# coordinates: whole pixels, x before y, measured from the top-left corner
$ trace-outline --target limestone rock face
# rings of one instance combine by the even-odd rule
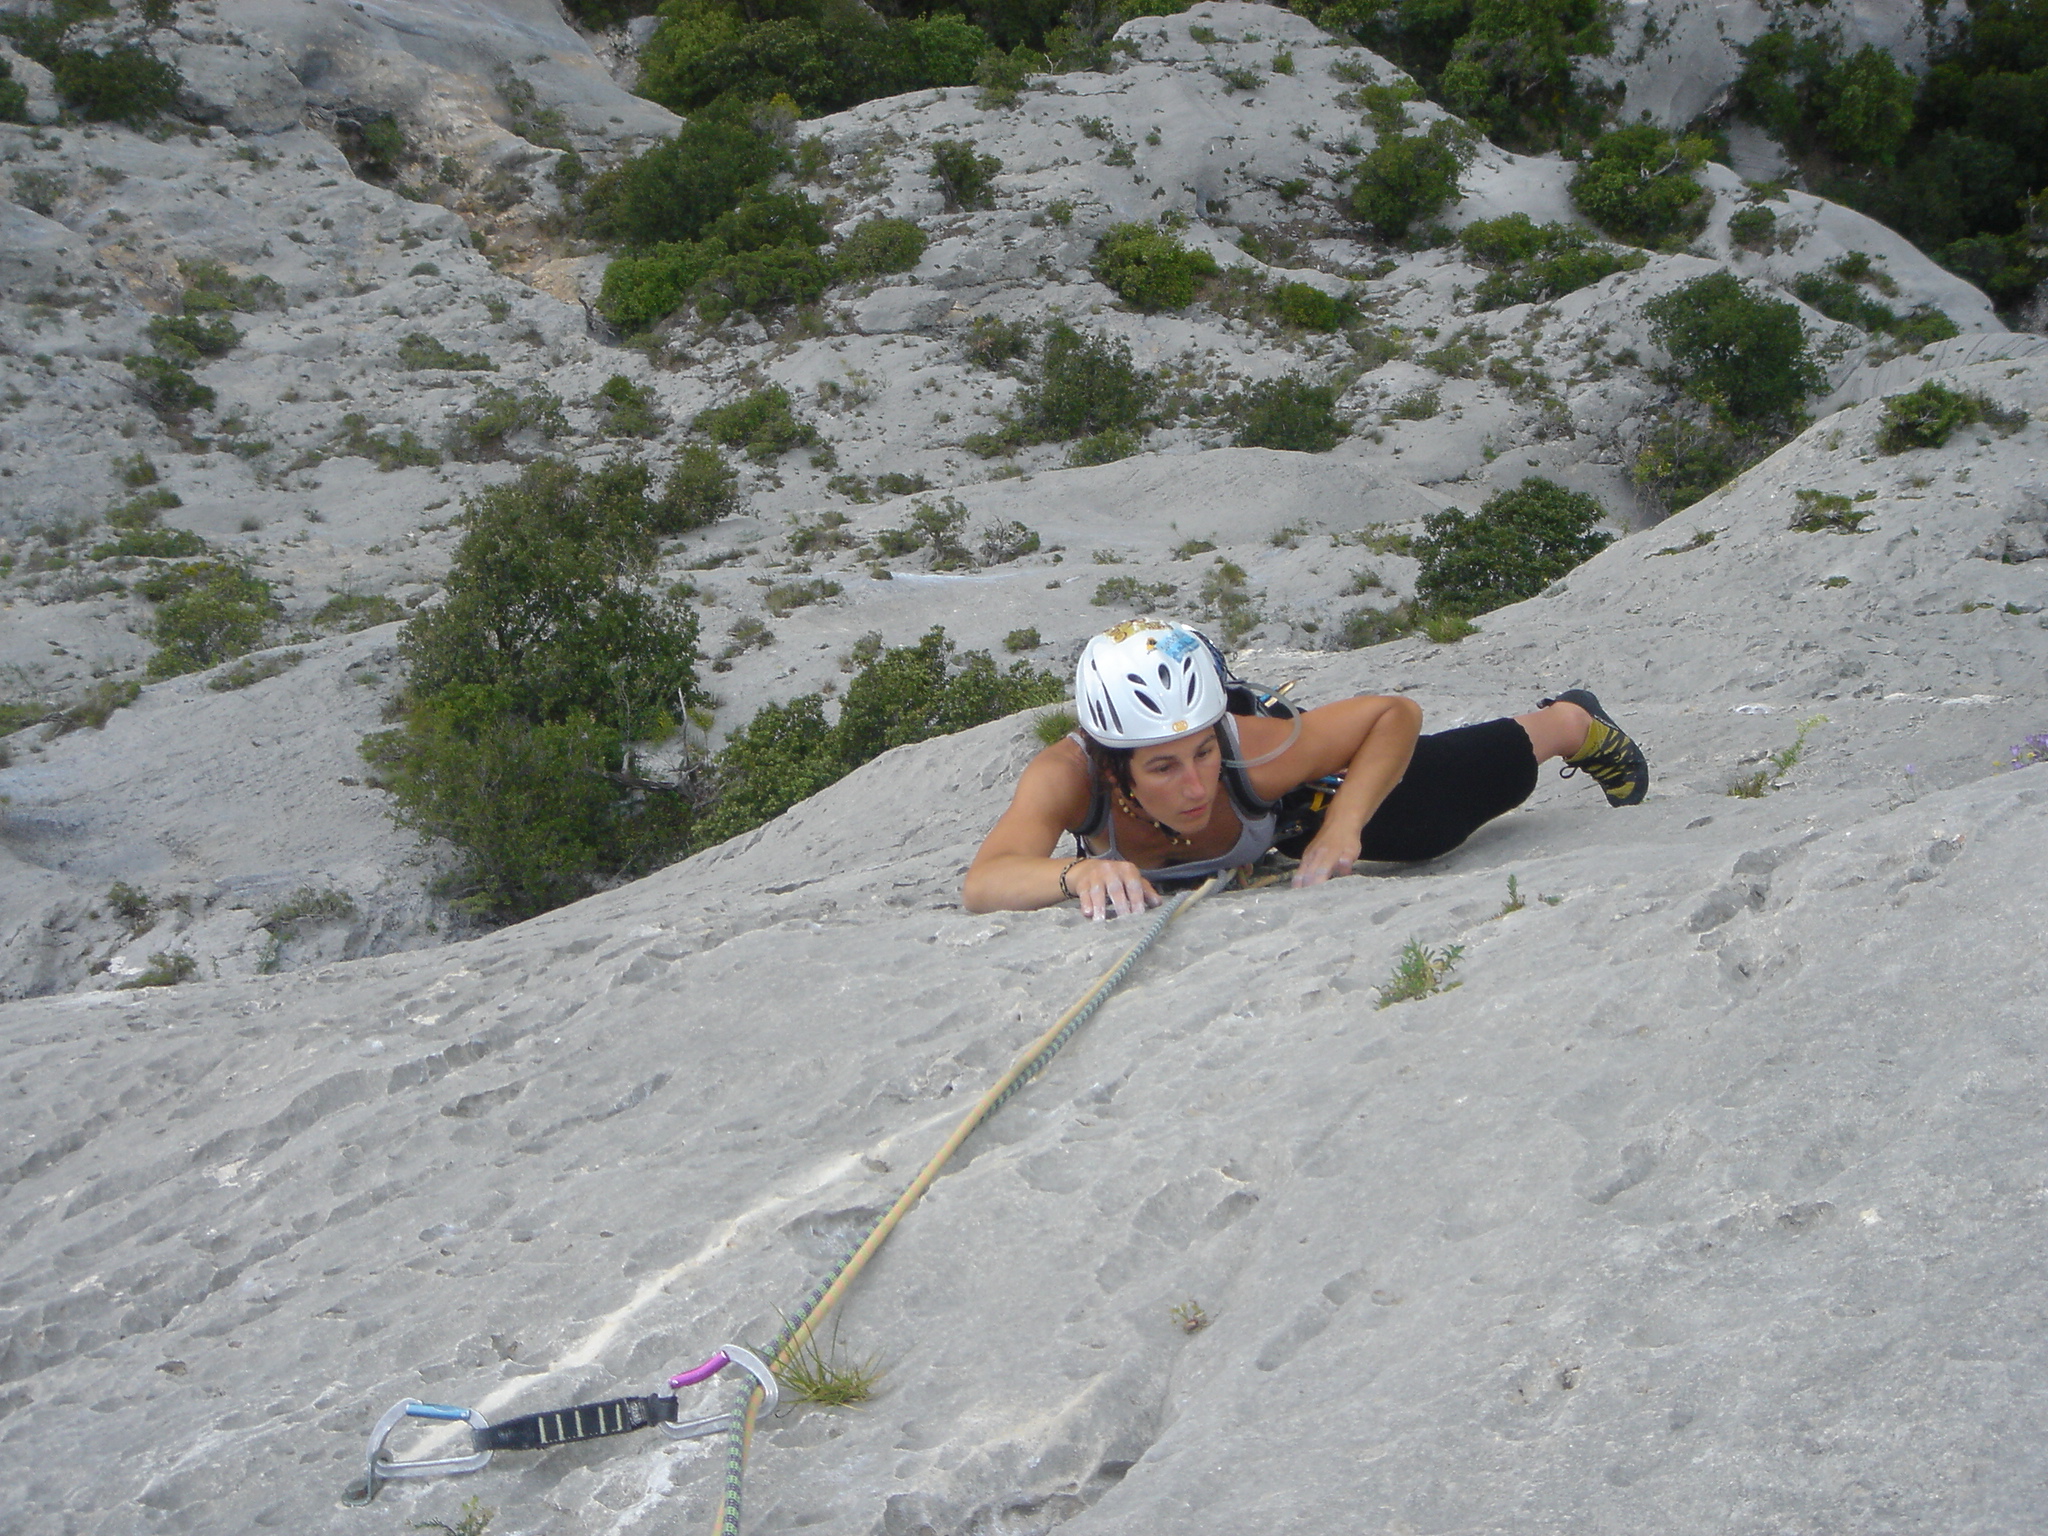
[[[1559,780],[1434,863],[1211,896],[1171,927],[1104,1010],[960,1154],[856,1287],[826,1347],[883,1371],[873,1402],[765,1420],[746,1478],[752,1532],[1562,1531],[2031,1530],[2040,1505],[2041,944],[2048,775],[2048,338],[2009,333],[1984,299],[1867,219],[1788,190],[1766,250],[1736,245],[1728,221],[1757,194],[1719,167],[1698,242],[1550,302],[1481,312],[1462,247],[1382,245],[1347,215],[1345,177],[1373,136],[1343,93],[1392,67],[1270,7],[1219,4],[1127,23],[1118,72],[1041,78],[1009,109],[930,91],[808,123],[839,223],[912,217],[930,241],[915,271],[830,290],[813,312],[676,323],[629,349],[586,318],[605,259],[554,235],[564,141],[601,169],[674,125],[616,82],[618,39],[593,45],[544,0],[222,0],[153,39],[187,74],[195,133],[0,126],[0,700],[46,710],[0,757],[0,1529],[25,1534],[452,1527],[473,1494],[501,1532],[640,1535],[708,1525],[725,1476],[721,1449],[643,1434],[498,1460],[471,1479],[390,1485],[369,1511],[338,1508],[378,1414],[403,1396],[511,1415],[651,1390],[724,1343],[761,1344],[1027,1043],[1124,950],[1135,924],[961,910],[958,878],[1037,745],[1029,717],[894,751],[745,837],[531,922],[487,932],[432,892],[450,857],[396,828],[357,751],[402,688],[400,623],[439,592],[472,497],[542,453],[672,461],[701,410],[780,385],[818,441],[740,471],[744,509],[674,543],[660,579],[693,583],[721,736],[766,702],[842,689],[857,641],[925,633],[1063,670],[1084,636],[1142,607],[1218,623],[1216,583],[1239,571],[1237,668],[1311,702],[1397,691],[1446,729],[1591,686],[1650,754],[1650,798],[1618,813],[1584,779]],[[1675,394],[1642,307],[1696,276],[1731,270],[1773,297],[1853,252],[1960,332],[1920,350],[1799,310],[1829,378],[1808,426],[1724,489],[1660,522],[1631,468]],[[1342,644],[1350,625],[1415,593],[1422,522],[1535,474],[1603,497],[1615,543],[1459,643]],[[1042,329],[1056,317],[1130,354],[1171,403],[1129,458],[1082,465],[1061,442],[976,453],[1020,408],[1029,370],[976,365],[975,321]],[[169,529],[269,582],[283,614],[242,682],[225,667],[138,687],[156,642],[145,559],[94,554],[114,515],[152,494]],[[1682,121],[1724,86],[1763,13],[1658,4],[1660,51],[1617,50],[1635,106]],[[1235,273],[1211,300],[1159,315],[1124,307],[1089,266],[1103,232],[1160,218]],[[124,365],[196,281],[246,283],[230,350],[191,367],[216,404],[159,413]],[[1216,401],[1287,374],[1336,384],[1349,438],[1325,455],[1237,445]],[[1442,221],[1573,219],[1566,165],[1482,147]],[[954,497],[971,543],[1023,524],[1040,547],[963,572],[880,550],[937,497]],[[1887,400],[1932,380],[1995,408],[1938,447],[1881,453]],[[1253,279],[1305,283],[1355,306],[1348,330],[1289,330],[1249,299]],[[1000,159],[993,208],[948,212],[929,159],[943,137]],[[499,389],[551,398],[564,425],[478,446],[471,417]],[[659,436],[609,438],[593,396],[614,375],[652,391]],[[1380,1008],[1409,945],[1456,958],[1440,992]],[[349,129],[391,113],[408,145],[395,172],[352,167]],[[1917,8],[1876,8],[1856,35],[1908,48]],[[768,591],[801,578],[838,590],[777,613]],[[461,1446],[411,1429],[400,1455]]]

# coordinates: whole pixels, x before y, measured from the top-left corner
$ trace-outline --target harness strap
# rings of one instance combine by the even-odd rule
[[[626,1397],[531,1414],[491,1425],[488,1429],[472,1432],[476,1450],[536,1450],[571,1442],[597,1439],[633,1432],[658,1423],[674,1423],[678,1418],[678,1398],[656,1394],[643,1397]]]

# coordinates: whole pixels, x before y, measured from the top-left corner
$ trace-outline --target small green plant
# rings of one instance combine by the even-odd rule
[[[1507,897],[1496,917],[1502,918],[1525,909],[1527,904],[1519,892],[1518,877],[1510,873],[1507,883]]]
[[[639,385],[623,374],[614,374],[592,395],[591,404],[600,415],[606,435],[643,437],[657,435],[663,426],[658,394],[651,385]]]
[[[1691,539],[1683,544],[1664,547],[1652,552],[1652,557],[1677,555],[1702,548],[1714,542],[1716,535],[1716,530],[1701,528],[1696,529]]]
[[[1002,170],[1002,163],[996,156],[977,154],[973,141],[940,140],[933,145],[929,173],[938,182],[949,212],[994,207],[993,178]]]
[[[237,566],[218,561],[201,561],[162,568],[136,585],[136,590],[158,606],[149,632],[160,648],[151,656],[146,676],[158,680],[206,669],[238,657],[260,645],[267,622],[278,609],[269,586]]]
[[[1033,330],[1026,321],[1007,322],[993,316],[976,317],[966,332],[964,348],[967,361],[975,366],[1000,371],[1008,361],[1030,357]]]
[[[1454,613],[1426,612],[1422,619],[1421,628],[1426,637],[1434,643],[1450,644],[1478,632],[1477,626],[1461,615]]]
[[[1906,394],[1885,397],[1884,417],[1875,440],[1879,453],[1893,455],[1914,449],[1940,447],[1961,427],[1985,422],[2004,434],[2015,430],[2029,419],[2025,410],[2004,410],[1979,392],[1959,393],[1930,378]]]
[[[1057,709],[1038,716],[1033,721],[1032,729],[1034,737],[1044,746],[1052,746],[1078,728],[1078,716],[1070,709]]]
[[[392,472],[405,467],[437,467],[443,462],[441,453],[420,440],[410,428],[402,428],[396,441],[371,432],[366,416],[352,412],[344,415],[341,422],[342,430],[334,440],[332,450],[338,454],[368,458],[375,462],[380,472]]]
[[[1440,394],[1436,389],[1426,389],[1411,393],[1390,405],[1385,414],[1387,420],[1427,420],[1437,415],[1441,408]]]
[[[1729,235],[1733,243],[1740,248],[1761,252],[1769,250],[1777,240],[1777,217],[1771,209],[1753,204],[1732,214],[1728,222]]]
[[[1217,275],[1218,265],[1206,251],[1187,248],[1169,232],[1152,225],[1134,222],[1115,225],[1099,241],[1091,268],[1097,278],[1128,302],[1146,311],[1181,309],[1193,301],[1199,281]]]
[[[1727,793],[1730,797],[1761,799],[1803,758],[1808,739],[1812,732],[1828,722],[1825,715],[1815,715],[1802,722],[1791,744],[1769,755],[1766,766],[1738,777],[1729,785]]]
[[[1040,632],[1034,626],[1011,631],[1005,637],[1003,643],[1005,651],[1012,654],[1017,654],[1038,648],[1042,643]]]
[[[780,385],[769,385],[723,406],[704,410],[694,420],[692,425],[722,445],[740,447],[756,462],[768,462],[799,446],[813,445],[819,440],[815,425],[797,420],[789,392]]]
[[[1608,234],[1638,245],[1655,247],[1685,241],[1704,228],[1713,197],[1696,178],[1696,172],[1714,150],[1711,141],[1697,137],[1674,137],[1660,128],[1643,122],[1602,133],[1570,182],[1570,194],[1577,209]]]
[[[155,912],[155,903],[140,889],[124,881],[117,881],[110,887],[105,899],[114,912],[131,930],[140,931]]]
[[[258,925],[274,932],[281,929],[352,920],[357,916],[358,906],[347,891],[305,885],[259,918]]]
[[[498,386],[484,386],[469,406],[455,418],[449,437],[450,451],[459,459],[474,461],[516,456],[509,442],[524,433],[549,442],[569,430],[561,399],[537,383],[522,390]]]
[[[146,403],[160,415],[169,418],[181,417],[195,409],[212,409],[217,398],[214,390],[194,379],[192,375],[164,358],[152,356],[132,356],[123,359],[123,364],[135,377],[137,391]]]
[[[494,371],[496,365],[484,353],[462,353],[421,332],[412,332],[401,339],[397,352],[400,365],[408,370]]]
[[[1423,537],[1413,546],[1423,565],[1416,582],[1417,594],[1431,609],[1450,614],[1470,616],[1533,597],[1551,583],[1607,546],[1611,537],[1597,529],[1607,512],[1595,497],[1567,489],[1541,477],[1530,476],[1515,488],[1497,491],[1472,515],[1454,508],[1425,516]]]
[[[845,236],[835,255],[835,271],[840,281],[855,281],[878,276],[909,271],[916,267],[927,246],[927,237],[915,222],[908,219],[878,216],[865,220]]]
[[[355,633],[367,628],[405,618],[405,610],[391,598],[382,594],[340,593],[330,597],[312,617],[312,623],[319,628],[335,628],[347,633]]]
[[[976,105],[984,111],[1016,107],[1030,75],[1047,71],[1048,61],[1044,55],[1031,48],[1019,46],[1007,52],[996,46],[983,53],[974,68],[973,83],[979,87]]]
[[[295,649],[264,656],[256,660],[245,660],[209,679],[207,686],[211,691],[222,692],[244,689],[287,672],[304,661],[304,653]]]
[[[822,578],[778,584],[764,594],[764,604],[773,617],[782,618],[797,609],[841,594],[843,588],[840,583]]]
[[[739,510],[738,474],[715,449],[689,444],[676,457],[659,497],[652,504],[652,528],[658,535],[671,536],[709,525]]]
[[[473,1495],[462,1503],[457,1521],[453,1524],[437,1520],[411,1522],[411,1529],[442,1532],[444,1536],[485,1536],[496,1511],[482,1506],[481,1497]]]
[[[1135,429],[1152,403],[1157,387],[1153,377],[1134,368],[1129,345],[1120,339],[1084,336],[1063,321],[1055,321],[1047,331],[1036,381],[1018,396],[1017,441],[1066,441],[1119,428]]]
[[[1172,558],[1177,561],[1187,560],[1198,554],[1212,552],[1217,547],[1213,541],[1197,538],[1190,538],[1175,548],[1172,553]]]
[[[1869,511],[1855,509],[1849,497],[1810,489],[1799,489],[1796,493],[1800,508],[1792,515],[1789,525],[1792,531],[1811,533],[1824,531],[1845,534],[1860,532],[1860,524],[1872,515]]]
[[[794,1353],[784,1358],[776,1370],[777,1379],[786,1394],[800,1401],[830,1407],[854,1406],[869,1401],[885,1371],[879,1354],[855,1361],[842,1353],[836,1327],[829,1345],[820,1346],[814,1333],[805,1337]]]
[[[1450,120],[1441,120],[1425,134],[1384,138],[1361,160],[1355,172],[1349,204],[1352,215],[1387,242],[1405,240],[1412,225],[1430,218],[1459,196],[1459,178],[1474,153],[1468,133]]]
[[[80,728],[101,729],[114,712],[133,703],[140,696],[141,684],[134,680],[101,679],[83,697],[47,718],[54,734],[61,735]]]
[[[1175,1304],[1168,1309],[1170,1320],[1185,1333],[1193,1334],[1208,1326],[1211,1321],[1199,1302],[1192,1298]]]
[[[1419,939],[1411,937],[1404,946],[1387,981],[1379,985],[1378,1007],[1382,1009],[1403,1001],[1418,999],[1454,988],[1461,983],[1446,981],[1464,953],[1464,945],[1451,945],[1441,950],[1433,950],[1423,945]]]
[[[1257,608],[1248,586],[1248,575],[1242,566],[1226,559],[1220,559],[1205,576],[1199,590],[1208,615],[1218,623],[1226,644],[1235,645],[1257,628],[1263,617]]]
[[[1231,400],[1229,412],[1239,425],[1232,442],[1238,447],[1259,447],[1311,453],[1330,451],[1348,435],[1349,427],[1335,412],[1338,390],[1334,385],[1314,384],[1299,376],[1292,375],[1251,385]]]
[[[191,979],[197,972],[198,966],[196,958],[190,954],[175,952],[157,952],[150,955],[148,967],[139,974],[120,985],[118,990],[130,990],[174,986]]]
[[[1101,579],[1090,599],[1092,606],[1112,607],[1137,613],[1151,612],[1154,604],[1170,599],[1178,589],[1169,583],[1148,584],[1133,576],[1121,575]]]
[[[1018,520],[1009,520],[991,524],[983,530],[978,549],[982,565],[995,565],[1008,563],[1039,550],[1041,543],[1039,535]]]

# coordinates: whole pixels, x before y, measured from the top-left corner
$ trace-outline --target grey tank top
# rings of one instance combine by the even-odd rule
[[[1146,871],[1147,876],[1171,880],[1198,879],[1253,863],[1271,848],[1277,824],[1277,807],[1257,796],[1244,769],[1232,765],[1243,756],[1234,719],[1226,713],[1219,721],[1226,761],[1220,777],[1242,828],[1235,844],[1220,856],[1169,865]],[[1092,858],[1121,858],[1115,842],[1115,824],[1106,787],[1097,779],[1093,786],[1089,813],[1081,826],[1072,830],[1083,841],[1101,834],[1107,837],[1107,847],[1089,852]],[[1087,741],[1078,730],[1070,735],[1087,753]]]

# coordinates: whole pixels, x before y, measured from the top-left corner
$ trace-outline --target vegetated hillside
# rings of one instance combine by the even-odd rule
[[[1810,196],[1755,190],[1654,135],[1582,168],[1473,141],[1381,59],[1268,7],[1215,6],[1126,24],[1104,70],[921,92],[807,122],[770,114],[746,130],[790,161],[725,212],[799,198],[796,246],[664,291],[674,302],[630,348],[556,293],[604,308],[607,271],[677,260],[674,241],[599,250],[561,222],[677,120],[614,86],[578,33],[525,10],[425,10],[405,29],[327,2],[187,17],[145,39],[183,71],[186,135],[80,121],[3,127],[15,200],[0,205],[19,273],[4,295],[8,719],[7,807],[9,992],[114,986],[184,965],[222,976],[442,939],[471,920],[427,890],[457,857],[399,834],[353,745],[404,706],[397,622],[436,600],[473,498],[552,454],[592,471],[636,457],[696,510],[664,537],[651,588],[689,587],[706,699],[694,725],[634,749],[653,772],[708,758],[768,705],[814,695],[828,720],[866,657],[942,626],[960,647],[1058,672],[1086,632],[1145,607],[1204,620],[1241,647],[1339,651],[1419,624],[1413,540],[1432,511],[1471,510],[1537,476],[1598,496],[1623,531],[1708,493],[1820,410],[1976,357],[2030,355],[1977,293],[1874,223]],[[1781,348],[1728,374],[1699,351],[1687,314]],[[813,300],[744,287],[792,248],[826,284]],[[1656,157],[1653,197],[1628,198],[1635,153]],[[29,116],[57,110],[27,60]]]

